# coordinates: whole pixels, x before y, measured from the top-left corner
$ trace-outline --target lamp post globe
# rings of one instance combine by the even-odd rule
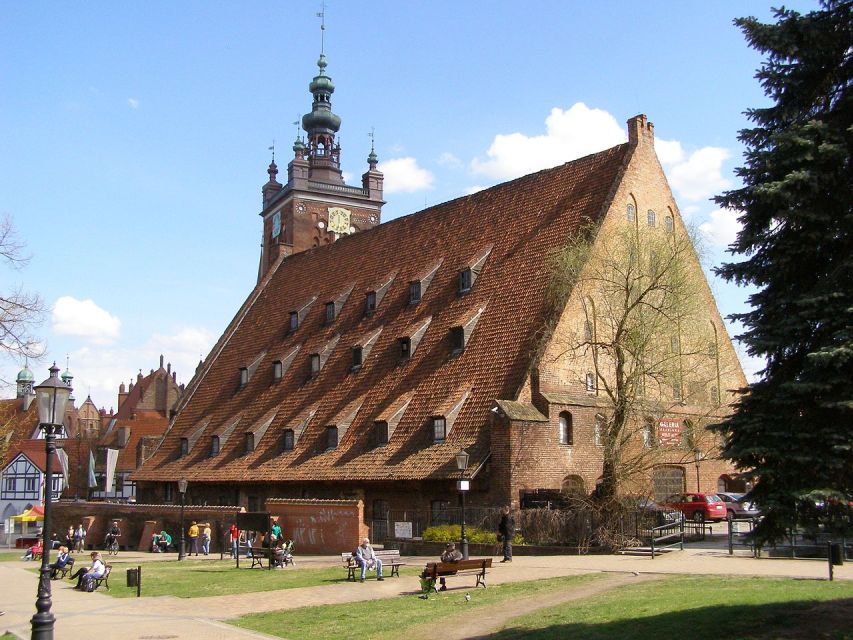
[[[464,480],[464,476],[465,472],[468,467],[470,457],[467,451],[462,449],[455,455],[456,465],[460,473],[460,479],[458,484],[460,496],[461,510],[461,551],[464,560],[469,559],[468,541],[466,529],[465,510],[465,494],[467,490],[468,481]]]
[[[178,555],[178,560],[180,561],[184,559],[185,555],[184,510],[185,500],[185,496],[187,489],[188,482],[185,478],[181,478],[178,482],[178,488],[181,498],[179,522],[180,520],[180,537]]]
[[[44,517],[42,535],[42,543],[43,547],[36,605],[36,611],[31,620],[31,636],[33,640],[43,640],[52,639],[55,619],[51,611],[52,602],[49,570],[50,556],[50,538],[53,490],[53,458],[56,452],[55,441],[56,436],[61,433],[65,412],[65,408],[72,391],[71,387],[58,377],[59,369],[55,364],[49,369],[51,376],[34,388],[40,428],[44,433],[46,453],[44,483]]]

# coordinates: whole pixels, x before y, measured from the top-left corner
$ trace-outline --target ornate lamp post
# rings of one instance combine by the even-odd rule
[[[55,619],[50,610],[52,605],[49,569],[51,543],[49,538],[51,527],[51,512],[53,485],[52,462],[56,451],[55,436],[61,433],[66,404],[71,394],[72,389],[58,377],[59,369],[55,364],[49,369],[51,376],[35,388],[39,422],[39,427],[44,431],[46,457],[45,468],[44,497],[43,549],[36,605],[37,611],[31,619],[31,640],[43,640],[52,639]]]
[[[696,470],[697,493],[701,492],[700,485],[700,464],[703,458],[703,454],[701,450],[697,448],[698,449],[694,449],[694,459]]]
[[[469,460],[469,454],[462,448],[455,456],[457,468],[460,472],[460,479],[456,485],[460,493],[461,509],[461,550],[464,560],[469,559],[468,544],[466,531],[465,512],[465,492],[469,490],[469,481],[464,479],[464,474],[468,466]]]
[[[185,498],[188,482],[184,477],[178,481],[178,489],[181,497],[180,510],[180,537],[178,557],[179,562],[185,558],[184,520],[184,514]]]

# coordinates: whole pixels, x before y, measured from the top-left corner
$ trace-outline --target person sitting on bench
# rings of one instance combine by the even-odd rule
[[[106,567],[99,552],[96,551],[91,553],[92,564],[88,567],[80,568],[76,573],[72,574],[71,579],[77,578],[77,583],[74,589],[90,590],[88,589],[83,589],[83,584],[93,581],[97,578],[103,577],[106,571]]]
[[[444,551],[440,557],[440,561],[443,563],[456,563],[463,559],[463,554],[455,548],[455,543],[452,542],[448,542]],[[447,589],[444,577],[440,577],[440,586],[439,590],[444,591]]]
[[[382,562],[376,555],[370,543],[369,538],[365,537],[360,545],[356,549],[354,556],[356,561],[361,568],[360,582],[364,582],[367,570],[375,568],[377,573],[377,581],[383,581],[382,570]]]
[[[74,561],[72,557],[70,556],[68,547],[64,546],[59,546],[59,552],[55,562],[48,565],[50,570],[50,578],[52,579],[56,578],[58,572],[64,568],[69,564],[73,566]]]

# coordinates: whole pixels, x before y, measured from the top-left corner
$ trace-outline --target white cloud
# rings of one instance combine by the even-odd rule
[[[688,155],[684,150],[680,142],[656,139],[655,148],[659,158],[666,171],[670,184],[681,198],[692,201],[705,200],[729,187],[730,181],[722,176],[722,163],[730,157],[730,153],[727,149],[707,146],[696,150]]]
[[[699,230],[712,245],[727,247],[735,241],[737,233],[741,230],[741,225],[738,220],[739,212],[729,209],[717,209],[709,214],[710,220],[699,225]]]
[[[437,161],[439,165],[451,168],[460,168],[463,164],[461,160],[451,152],[443,152],[439,157]]]
[[[120,319],[101,308],[92,299],[78,300],[69,296],[63,296],[58,299],[54,306],[52,313],[52,331],[58,335],[76,336],[94,344],[104,345],[113,343],[119,336],[121,324]]]
[[[404,192],[409,193],[432,188],[434,178],[431,172],[418,166],[416,158],[411,157],[404,157],[386,161],[379,164],[378,168],[384,175],[384,193],[395,193]]]
[[[466,195],[470,195],[474,193],[478,192],[488,187],[481,185],[473,185],[468,187],[465,190]]]
[[[98,407],[117,408],[117,395],[119,384],[134,381],[141,368],[143,376],[159,366],[159,356],[163,355],[166,363],[170,363],[172,371],[177,373],[177,383],[188,383],[194,373],[200,358],[206,356],[214,343],[216,336],[205,327],[178,327],[173,334],[154,334],[141,345],[106,348],[84,347],[70,352],[70,368],[74,376],[73,385],[76,397],[80,402],[89,394]]]
[[[567,109],[553,108],[545,121],[546,133],[541,135],[528,136],[521,133],[497,134],[486,153],[487,158],[475,158],[472,162],[472,171],[498,179],[510,179],[559,164],[620,144],[626,140],[625,128],[610,114],[600,109],[592,109],[580,102]]]
[[[132,98],[128,98],[127,101],[128,105],[133,109],[138,109],[140,104],[138,99]]]

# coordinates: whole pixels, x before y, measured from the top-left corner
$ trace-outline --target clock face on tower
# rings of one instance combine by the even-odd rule
[[[338,207],[333,207],[328,209],[328,230],[338,234],[346,234],[350,233],[350,220],[351,212],[346,209]]]

